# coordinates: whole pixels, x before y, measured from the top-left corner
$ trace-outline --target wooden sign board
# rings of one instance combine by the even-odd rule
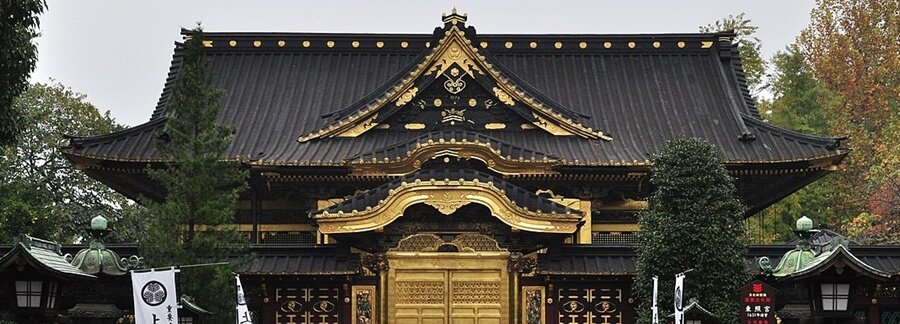
[[[776,324],[776,301],[778,290],[761,281],[754,281],[742,288],[740,292],[741,318],[741,324]]]

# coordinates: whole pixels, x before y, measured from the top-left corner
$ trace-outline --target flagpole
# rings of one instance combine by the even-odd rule
[[[153,268],[135,270],[131,270],[131,272],[135,272],[137,273],[155,271],[174,269],[193,268],[197,267],[216,266],[227,265],[231,262],[216,262],[214,263],[210,263],[194,264],[174,266],[159,267]]]
[[[651,311],[652,312],[651,317],[651,324],[659,324],[658,313],[657,299],[658,291],[658,277],[653,275],[653,297]]]
[[[675,291],[674,302],[675,314],[675,324],[685,324],[683,308],[684,307],[683,292],[684,287],[683,285],[683,281],[686,276],[685,274],[695,270],[692,268],[679,273],[675,277]]]

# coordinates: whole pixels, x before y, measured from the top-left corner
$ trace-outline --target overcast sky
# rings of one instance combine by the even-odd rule
[[[200,20],[207,31],[345,32],[356,33],[429,33],[440,24],[441,13],[450,11],[454,6],[469,16],[468,23],[484,34],[507,33],[540,34],[566,33],[605,34],[697,32],[698,26],[708,24],[728,15],[744,12],[759,28],[758,36],[762,41],[764,54],[767,58],[790,43],[808,23],[814,0],[698,1],[667,0],[563,1],[532,0],[511,2],[479,0],[437,1],[414,0],[396,1],[266,1],[108,0],[48,0],[49,9],[41,18],[41,36],[37,41],[39,45],[39,61],[31,81],[46,82],[51,78],[88,96],[88,100],[102,110],[109,110],[119,123],[133,126],[147,121],[159,97],[169,66],[175,41],[180,40],[180,27],[192,28]]]

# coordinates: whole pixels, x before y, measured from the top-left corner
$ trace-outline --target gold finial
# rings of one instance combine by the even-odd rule
[[[465,24],[467,18],[467,14],[459,15],[457,9],[454,7],[452,10],[450,15],[444,14],[442,15],[442,19],[445,24],[449,24],[454,26],[458,24]]]

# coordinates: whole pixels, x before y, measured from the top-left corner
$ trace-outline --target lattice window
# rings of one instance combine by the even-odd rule
[[[631,232],[614,233],[598,232],[594,232],[592,235],[592,244],[595,245],[618,246],[630,246],[638,244],[637,233]]]
[[[824,283],[821,284],[822,302],[822,311],[846,311],[848,307],[848,303],[850,290],[850,284],[834,284]]]
[[[260,232],[260,244],[298,244],[311,245],[316,243],[316,233],[312,232]]]
[[[900,309],[895,309],[891,310],[885,310],[881,311],[881,324],[900,324]]]

